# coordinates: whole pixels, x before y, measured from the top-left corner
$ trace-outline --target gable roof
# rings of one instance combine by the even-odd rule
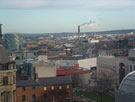
[[[19,87],[35,86],[40,85],[38,86],[42,86],[57,85],[72,84],[72,82],[71,77],[67,76],[56,76],[58,77],[53,77],[43,78],[39,78],[37,81],[33,80],[19,80],[16,82],[16,86]]]

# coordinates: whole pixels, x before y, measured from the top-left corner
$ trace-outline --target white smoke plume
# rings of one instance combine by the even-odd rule
[[[86,22],[80,25],[81,26],[89,25],[92,24],[96,24],[96,22],[94,21],[88,21],[90,22]]]

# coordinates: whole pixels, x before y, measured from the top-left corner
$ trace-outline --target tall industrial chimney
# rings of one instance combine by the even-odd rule
[[[0,44],[2,44],[2,24],[0,24]]]
[[[80,24],[78,27],[78,39],[80,42]]]
[[[0,36],[2,36],[2,27],[1,29],[2,24],[0,24]]]

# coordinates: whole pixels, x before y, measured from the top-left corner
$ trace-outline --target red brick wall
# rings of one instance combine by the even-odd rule
[[[69,95],[70,101],[71,102],[72,102],[72,84],[70,84],[69,87],[69,89],[67,89],[67,85],[62,85],[62,89],[60,90],[59,91],[59,86],[57,85],[54,86],[54,99],[56,102],[61,102],[59,101],[65,102],[66,97],[66,93],[68,92],[70,96]],[[46,101],[45,100],[44,95],[46,93],[47,95],[46,102],[51,102],[53,99],[52,97],[51,99],[52,93],[52,86],[46,86],[47,89],[46,91],[44,89],[45,86],[40,86],[41,101],[42,102]],[[60,96],[60,91],[62,93],[62,97],[60,98],[59,94]]]
[[[40,98],[40,102],[45,102],[44,94],[46,93],[47,95],[46,102],[50,102],[54,99],[52,97],[51,99],[52,93],[52,86],[46,86],[47,89],[45,92],[44,88],[45,86],[36,86],[36,89],[34,90],[32,90],[32,86],[28,86],[30,87],[25,87],[25,92],[22,91],[22,87],[17,87],[16,92],[17,97],[16,98],[17,101],[15,102],[22,102],[22,97],[24,94],[26,98],[26,102],[32,102],[32,95],[35,94],[36,96],[36,100],[39,100]],[[69,87],[69,89],[67,89],[67,85],[62,85],[62,89],[60,90],[59,91],[59,86],[57,85],[54,86],[54,98],[56,102],[61,102],[59,101],[66,102],[65,100],[66,98],[66,93],[69,93],[70,102],[72,102],[72,84],[70,84]],[[60,91],[62,95],[62,97],[60,97],[60,96]]]
[[[38,87],[39,89],[39,86],[35,86],[35,90],[32,89],[32,86],[28,86],[30,87],[25,87],[25,91],[23,93],[22,88],[23,87],[17,87],[16,92],[16,102],[22,102],[22,96],[24,95],[26,98],[26,102],[32,102],[32,95],[35,94],[36,98],[37,101],[40,97],[40,93]]]

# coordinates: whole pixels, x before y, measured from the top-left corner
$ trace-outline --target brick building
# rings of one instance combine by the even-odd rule
[[[44,78],[40,78],[35,81],[36,80],[23,80],[17,81],[17,87],[16,92],[17,94],[16,98],[17,96],[17,102],[72,102],[72,82],[71,78],[66,76],[67,77],[63,76],[58,76],[60,77],[52,77]]]
[[[2,44],[2,38],[1,27],[1,23],[0,26],[0,102],[16,102],[16,75],[15,62],[9,60],[8,54],[7,53],[5,49]]]

